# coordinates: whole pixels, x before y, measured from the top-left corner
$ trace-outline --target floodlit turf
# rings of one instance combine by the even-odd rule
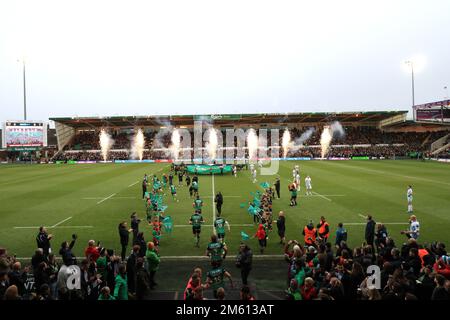
[[[371,213],[376,221],[386,223],[389,234],[399,243],[406,239],[399,232],[407,227],[408,219],[406,197],[407,184],[412,184],[414,191],[414,212],[421,224],[421,242],[438,240],[450,243],[450,166],[442,162],[394,161],[324,161],[280,162],[279,174],[282,182],[282,200],[274,200],[274,214],[283,209],[286,213],[287,238],[302,240],[301,229],[311,218],[316,224],[322,214],[330,221],[333,238],[337,222],[343,222],[348,230],[350,246],[354,246],[363,243],[365,215]],[[45,225],[54,236],[51,242],[54,251],[58,251],[62,241],[70,239],[73,232],[79,235],[74,251],[80,257],[89,239],[100,240],[105,247],[119,249],[118,223],[124,220],[129,222],[131,211],[137,211],[139,216],[145,220],[144,205],[141,199],[141,179],[145,173],[159,175],[170,168],[167,164],[97,164],[87,165],[0,165],[0,247],[6,247],[10,253],[22,258],[31,256],[36,247],[35,238],[38,226]],[[248,171],[241,171],[236,179],[232,176],[214,176],[214,184],[211,176],[200,176],[200,193],[204,201],[203,214],[207,225],[202,228],[200,248],[195,248],[191,228],[187,226],[192,210],[192,203],[185,185],[178,188],[179,204],[166,195],[167,213],[172,216],[175,226],[172,235],[163,235],[160,250],[161,256],[194,256],[203,255],[212,231],[213,207],[212,194],[220,190],[224,196],[223,216],[231,223],[231,232],[227,233],[226,240],[234,256],[238,246],[241,230],[252,236],[256,230],[251,217],[240,205],[250,199],[250,193],[259,189],[259,182],[274,182],[276,176],[258,176],[258,184],[253,184]],[[298,207],[289,207],[289,196],[286,185],[291,179],[291,171],[295,164],[300,165],[302,179],[309,173],[316,195],[305,198],[303,184]],[[275,230],[269,236],[266,254],[281,254],[281,247]],[[140,228],[145,232],[146,240],[150,240],[151,229],[144,221]],[[257,249],[257,240],[249,239],[252,248]]]

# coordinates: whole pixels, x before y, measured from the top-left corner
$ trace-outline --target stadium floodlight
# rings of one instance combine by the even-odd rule
[[[20,64],[21,62],[23,66],[23,102],[24,116],[24,120],[27,120],[27,116],[26,97],[26,60],[24,56],[22,58],[17,60]]]

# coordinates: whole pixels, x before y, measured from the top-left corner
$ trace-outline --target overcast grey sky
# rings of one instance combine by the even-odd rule
[[[26,55],[28,119],[42,120],[57,116],[99,116],[169,114],[344,111],[371,110],[411,110],[411,77],[403,62],[413,57],[417,60],[416,89],[416,104],[443,99],[447,94],[443,86],[450,86],[450,0],[404,0],[263,1],[230,0],[98,1],[0,0],[0,121],[21,119],[23,115],[22,66],[16,59]]]

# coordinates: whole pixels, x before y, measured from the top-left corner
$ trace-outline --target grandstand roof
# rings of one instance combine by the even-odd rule
[[[50,120],[75,128],[82,128],[89,127],[93,128],[108,127],[163,126],[169,124],[173,126],[189,126],[198,120],[211,121],[216,125],[247,125],[270,124],[279,124],[290,123],[310,125],[327,123],[333,121],[339,121],[343,124],[377,125],[381,121],[401,117],[406,117],[407,111],[375,111],[371,112],[354,112],[332,113],[275,113],[253,114],[231,114],[209,115],[179,115],[131,116],[95,117],[50,118]]]

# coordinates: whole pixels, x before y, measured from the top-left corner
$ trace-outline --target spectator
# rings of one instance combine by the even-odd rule
[[[5,291],[4,295],[0,296],[0,297],[4,297],[4,300],[12,301],[17,300],[21,300],[21,296],[19,294],[18,287],[15,285],[10,285]]]
[[[137,244],[139,231],[139,224],[141,221],[142,220],[138,218],[136,212],[133,212],[131,216],[131,222],[130,224],[133,234],[132,244],[134,245]]]
[[[119,267],[119,272],[115,279],[115,281],[114,298],[117,300],[128,300],[128,287],[127,283],[126,266],[123,262]]]
[[[160,259],[159,255],[155,247],[153,242],[149,242],[147,246],[146,257],[148,269],[150,276],[150,288],[154,290],[154,287],[158,285],[155,281],[155,275],[159,267]]]
[[[116,298],[112,295],[110,293],[110,288],[107,286],[106,286],[101,289],[100,294],[98,298],[98,300],[116,300]]]
[[[41,263],[46,261],[43,250],[42,248],[37,248],[39,249],[36,249],[35,253],[32,257],[31,262],[34,274],[36,272],[38,268]]]
[[[88,246],[85,250],[85,257],[95,262],[96,262],[99,257],[100,256],[98,247],[96,246],[95,245],[95,241],[93,240],[89,240],[88,245]]]
[[[365,232],[365,239],[367,244],[373,246],[374,242],[375,232],[375,228],[376,222],[373,220],[371,215],[368,215],[367,218],[367,222]]]
[[[432,294],[431,300],[450,300],[450,295],[449,291],[445,288],[445,284],[446,280],[444,276],[438,274],[437,276],[436,274],[435,280],[436,286]]]
[[[240,293],[240,300],[245,301],[254,301],[255,299],[255,297],[251,294],[250,289],[248,286],[245,285],[241,288]]]
[[[339,223],[336,232],[336,238],[335,245],[336,247],[340,247],[342,241],[347,241],[347,230],[343,227],[343,223]]]
[[[304,280],[304,284],[301,288],[301,293],[303,300],[313,300],[317,297],[317,293],[315,288],[314,285],[314,280],[310,277],[309,277]]]
[[[189,280],[185,290],[184,293],[184,300],[193,300],[194,296],[194,293],[197,288],[202,286],[201,279],[201,273],[197,272],[194,271],[194,272]]]
[[[263,254],[264,252],[264,250],[267,245],[267,236],[263,224],[259,224],[258,229],[254,237],[256,237],[258,240],[260,249],[260,253]]]
[[[76,233],[72,235],[72,240],[70,244],[66,241],[61,244],[61,247],[59,253],[60,254],[65,265],[68,266],[73,265],[71,264],[76,264],[76,260],[75,256],[72,252],[77,237]]]
[[[140,248],[138,245],[134,245],[133,248],[132,252],[128,258],[127,261],[127,270],[128,288],[129,292],[133,294],[135,293],[136,283],[136,263],[137,261]]]
[[[243,285],[247,286],[248,282],[247,280],[252,267],[253,254],[250,248],[244,243],[242,241],[240,247],[236,262],[236,266],[241,269],[241,277]]]
[[[13,264],[12,269],[8,275],[9,283],[10,286],[15,285],[18,291],[18,295],[21,296],[25,294],[25,287],[24,282],[25,284],[26,275],[25,273],[21,271],[21,263],[17,261]]]
[[[51,250],[50,241],[52,239],[52,235],[47,233],[47,231],[45,227],[41,226],[39,229],[39,232],[36,238],[37,246],[37,247],[42,249],[45,257],[49,254]]]
[[[378,252],[384,247],[386,246],[386,243],[388,236],[387,230],[384,224],[383,224],[380,223],[376,224],[376,232],[375,237],[376,235],[375,244]]]
[[[138,245],[140,248],[138,255],[139,257],[144,258],[146,253],[147,248],[147,244],[145,241],[144,237],[144,233],[143,232],[139,232],[137,236],[135,245]]]
[[[224,288],[220,287],[219,289],[218,287],[217,294],[217,300],[225,300],[225,292]]]
[[[138,300],[142,300],[146,297],[148,296],[151,287],[150,276],[149,272],[144,268],[144,260],[142,257],[138,257],[136,261],[136,299]]]
[[[125,261],[126,253],[127,248],[129,240],[129,233],[132,232],[132,229],[128,229],[127,227],[127,223],[128,222],[124,221],[120,223],[118,228],[119,232],[121,247],[121,255],[122,261]]]

